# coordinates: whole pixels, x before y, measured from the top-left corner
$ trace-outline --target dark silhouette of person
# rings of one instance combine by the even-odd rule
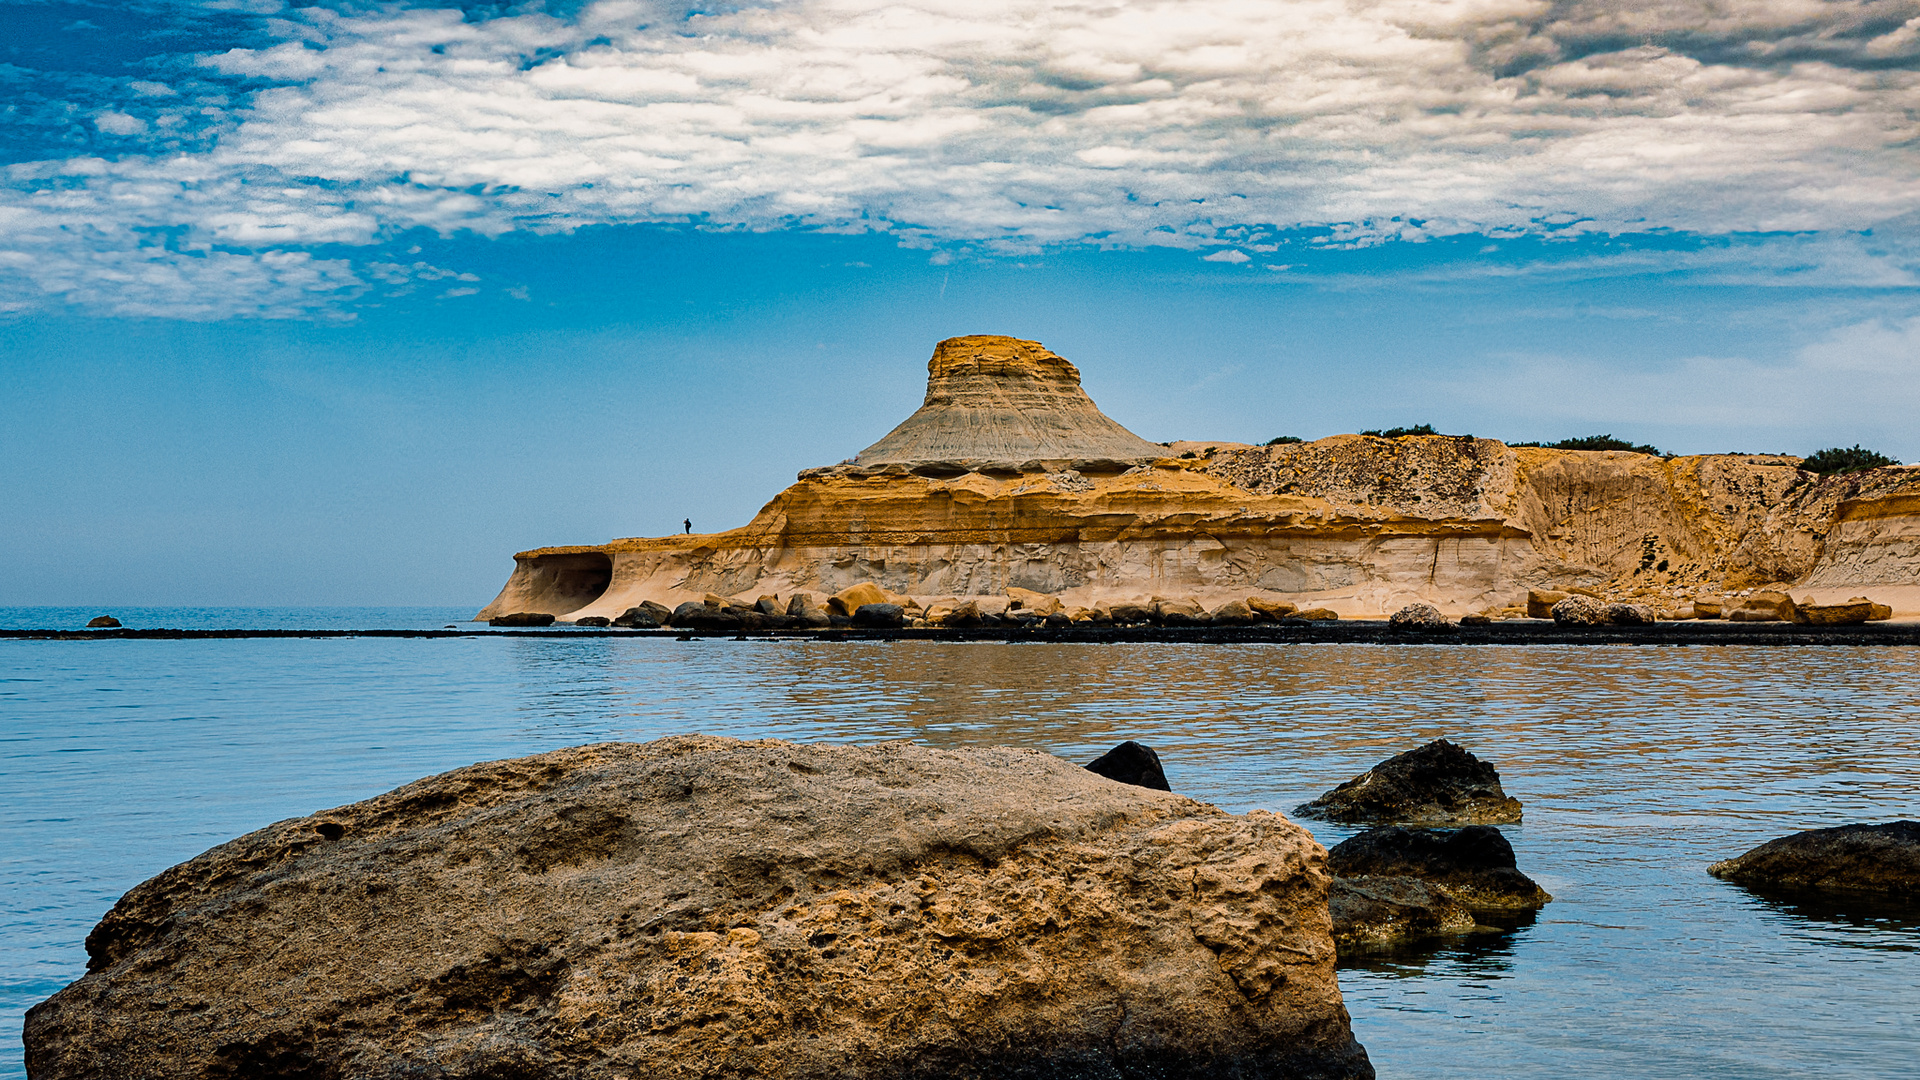
[[[683,519],[683,526],[686,533],[690,535],[691,529],[691,524],[690,519]]]

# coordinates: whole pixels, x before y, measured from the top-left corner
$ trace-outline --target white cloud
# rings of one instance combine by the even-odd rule
[[[284,83],[258,94],[208,153],[11,169],[0,192],[0,213],[29,226],[0,240],[12,251],[70,250],[75,224],[101,226],[89,245],[125,250],[114,229],[186,228],[192,243],[255,250],[369,241],[393,229],[556,230],[597,223],[689,220],[751,227],[888,228],[914,238],[1016,250],[1080,240],[1206,248],[1234,224],[1330,225],[1330,244],[1352,246],[1466,233],[1861,230],[1920,206],[1920,156],[1910,119],[1920,107],[1920,0],[1647,0],[1631,5],[1595,0],[1154,0],[1100,5],[1028,0],[789,0],[685,18],[662,3],[602,0],[569,21],[538,13],[469,21],[455,11],[394,10],[354,15],[306,8],[278,22],[284,42],[207,57],[221,73]],[[103,130],[133,135],[140,119],[114,111],[95,118]]]

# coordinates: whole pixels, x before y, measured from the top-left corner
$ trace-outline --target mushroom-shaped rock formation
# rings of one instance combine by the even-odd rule
[[[1324,851],[1301,827],[1259,810],[1239,817],[1181,796],[1111,782],[1058,757],[1002,747],[945,751],[901,743],[845,748],[683,736],[642,745],[600,744],[463,768],[327,813],[281,822],[219,846],[130,890],[88,937],[89,973],[27,1014],[26,1071],[37,1080],[85,1077],[437,1077],[443,1080],[612,1080],[617,1077],[809,1078],[1372,1077],[1336,985]]]
[[[996,335],[974,335],[940,341],[928,365],[928,388],[923,406],[883,438],[859,453],[854,461],[863,466],[998,462],[1015,466],[1030,461],[1142,463],[1165,455],[1165,448],[1137,436],[1102,413],[1080,386],[1080,373],[1074,365],[1037,342]]]

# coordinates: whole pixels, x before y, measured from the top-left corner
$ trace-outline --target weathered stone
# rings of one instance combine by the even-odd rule
[[[93,618],[86,624],[86,628],[121,628],[122,624],[117,618],[102,615]]]
[[[1298,609],[1294,603],[1275,601],[1256,596],[1247,598],[1246,602],[1249,608],[1266,620],[1275,621],[1294,614]]]
[[[1901,820],[1879,825],[1857,824],[1806,831],[1771,840],[1737,857],[1712,864],[1708,873],[1751,888],[1802,891],[1874,893],[1920,900],[1920,821]]]
[[[1799,610],[1790,597],[1783,592],[1763,590],[1741,599],[1736,607],[1726,613],[1726,618],[1731,621],[1755,622],[1762,621],[1799,621]]]
[[[1691,602],[1692,614],[1694,619],[1721,619],[1723,612],[1723,602],[1717,598],[1696,597]]]
[[[1462,616],[1458,623],[1463,626],[1482,626],[1489,625],[1496,620],[1488,613],[1471,613]]]
[[[638,605],[627,610],[614,619],[612,624],[619,627],[641,629],[654,629],[665,624],[646,605]],[[671,612],[667,612],[667,618],[671,620]]]
[[[703,602],[690,601],[677,606],[673,613],[672,624],[673,628],[710,632],[723,631],[734,632],[745,628],[740,610],[725,606],[715,607]]]
[[[543,613],[516,612],[494,617],[489,620],[489,625],[503,627],[544,627],[552,625],[555,620],[555,615]]]
[[[1126,784],[1164,791],[1171,790],[1156,752],[1150,747],[1135,741],[1129,740],[1118,745],[1086,765],[1087,769],[1101,776]]]
[[[889,603],[867,603],[859,606],[852,615],[852,625],[860,628],[879,629],[903,627],[905,621],[904,609],[901,605]]]
[[[1893,613],[1890,605],[1874,603],[1870,605],[1871,611],[1868,621],[1882,621],[1891,619]]]
[[[1436,830],[1387,826],[1367,830],[1333,847],[1329,854],[1329,868],[1338,877],[1412,877],[1443,889],[1449,896],[1469,909],[1495,911],[1528,910],[1548,903],[1552,897],[1518,869],[1513,849],[1499,829],[1489,825],[1474,825],[1458,829]]]
[[[1063,606],[1058,597],[1025,589],[1010,587],[1004,591],[1010,602],[1010,607],[1030,612],[1042,618],[1063,610]]]
[[[1605,614],[1608,622],[1617,625],[1652,625],[1656,620],[1656,613],[1649,605],[1617,602],[1605,605]]]
[[[1050,629],[1059,629],[1069,627],[1074,623],[1072,619],[1066,612],[1056,612],[1044,618],[1044,624]]]
[[[1555,603],[1551,610],[1551,616],[1558,625],[1604,625],[1610,622],[1605,603],[1577,593]]]
[[[1526,604],[1528,618],[1553,618],[1553,606],[1568,597],[1570,593],[1554,590],[1528,590]]]
[[[1504,793],[1495,767],[1448,740],[1441,739],[1384,760],[1363,775],[1342,784],[1294,811],[1301,816],[1353,823],[1448,825],[1519,823],[1522,804]]]
[[[1190,598],[1173,599],[1156,597],[1153,600],[1155,621],[1170,626],[1206,625],[1211,621],[1205,609],[1196,601]]]
[[[954,605],[945,622],[946,625],[963,629],[978,628],[984,624],[983,613],[977,601],[969,600]]]
[[[1416,602],[1405,606],[1389,617],[1389,625],[1395,629],[1414,630],[1443,630],[1451,627],[1452,623],[1433,605],[1422,602]]]
[[[605,617],[595,616],[588,616],[577,619],[574,625],[585,627],[609,627],[613,621]]]
[[[1814,625],[1838,625],[1867,622],[1872,618],[1874,605],[1864,598],[1856,598],[1843,603],[1833,604],[1817,604],[1805,603],[1795,605],[1802,621]]]
[[[1298,611],[1286,618],[1297,619],[1309,622],[1322,621],[1337,621],[1339,617],[1338,613],[1329,608],[1321,607],[1316,607]]]
[[[1249,625],[1262,620],[1244,600],[1234,600],[1223,604],[1210,613],[1210,620],[1214,625],[1233,626]]]
[[[868,604],[882,604],[891,602],[891,597],[887,592],[871,582],[863,582],[850,587],[830,597],[827,603],[827,611],[831,614],[851,616],[861,606]]]
[[[757,598],[753,608],[765,615],[784,618],[786,614],[785,607],[779,603],[778,595],[766,594]]]
[[[897,742],[853,749],[685,736],[644,745],[605,744],[468,767],[322,814],[281,822],[213,849],[129,891],[88,938],[89,972],[26,1016],[26,1070],[33,1078],[434,1077],[443,1080],[612,1080],[616,1077],[827,1078],[1371,1077],[1335,984],[1323,851],[1301,828],[1261,811],[1237,817],[1172,794],[1112,783],[1055,757],[1010,749],[935,750]]]
[[[1112,622],[1122,624],[1135,624],[1151,622],[1155,616],[1153,603],[1117,602],[1108,608]]]
[[[1335,941],[1343,948],[1351,946],[1380,946],[1422,937],[1467,933],[1478,926],[1474,913],[1443,890],[1411,876],[1375,877],[1336,877],[1329,891],[1329,910]]]

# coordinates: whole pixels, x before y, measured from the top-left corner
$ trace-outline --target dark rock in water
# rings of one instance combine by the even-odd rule
[[[614,619],[613,625],[621,627],[639,629],[653,629],[664,625],[663,621],[645,605],[630,608]],[[666,611],[666,618],[671,620],[671,611]],[[660,608],[659,604],[651,607]]]
[[[1321,850],[1301,828],[1268,813],[1234,816],[1180,796],[1110,783],[1051,755],[1008,749],[937,750],[900,742],[849,748],[683,736],[644,745],[603,744],[472,766],[314,816],[280,822],[222,845],[131,889],[87,938],[88,974],[26,1014],[25,1071],[36,1080],[290,1079],[599,1080],[701,1076],[714,1080],[1185,1078],[1360,1078],[1374,1075],[1352,1034],[1336,982]]]
[[[1407,605],[1389,617],[1389,626],[1395,629],[1406,630],[1442,630],[1450,628],[1453,624],[1433,605],[1423,602],[1418,602]]]
[[[99,616],[92,619],[86,624],[87,628],[122,628],[121,622],[112,616]]]
[[[853,626],[863,628],[898,628],[905,625],[904,609],[901,605],[889,603],[871,603],[860,605],[854,612],[850,620]]]
[[[595,616],[587,616],[574,621],[577,626],[588,627],[607,627],[612,624],[611,620],[605,617]]]
[[[672,618],[673,627],[686,630],[736,632],[743,629],[742,609],[711,606],[699,601],[689,601],[675,608]]]
[[[1120,744],[1085,766],[1088,770],[1106,778],[1126,784],[1163,791],[1171,790],[1156,752],[1149,746],[1130,740]]]
[[[1552,898],[1518,869],[1513,849],[1499,829],[1481,824],[1456,830],[1411,829],[1395,826],[1370,829],[1331,848],[1328,868],[1337,877],[1411,877],[1439,887],[1459,904],[1473,910],[1508,910],[1538,908]]]
[[[499,627],[542,627],[551,626],[556,618],[553,614],[520,612],[493,617],[489,621],[489,625]]]
[[[1434,825],[1493,824],[1518,823],[1521,819],[1521,803],[1503,793],[1495,767],[1443,738],[1385,760],[1366,773],[1295,809],[1298,816],[1351,823],[1400,823]]]
[[[1708,869],[1711,874],[1757,890],[1869,893],[1920,900],[1920,821],[1900,820],[1880,825],[1856,824],[1806,831],[1771,840],[1739,856],[1712,864]]]
[[[1045,626],[1051,629],[1062,629],[1070,627],[1072,623],[1071,618],[1063,612],[1055,612],[1046,616],[1043,621]]]
[[[707,605],[700,601],[688,601],[680,604],[673,610],[670,624],[676,628],[687,626],[686,620],[705,617],[705,613],[710,610]]]
[[[1479,925],[1472,911],[1438,887],[1410,876],[1336,877],[1329,890],[1329,909],[1335,941],[1341,945],[1383,945],[1430,936],[1470,933]]]

